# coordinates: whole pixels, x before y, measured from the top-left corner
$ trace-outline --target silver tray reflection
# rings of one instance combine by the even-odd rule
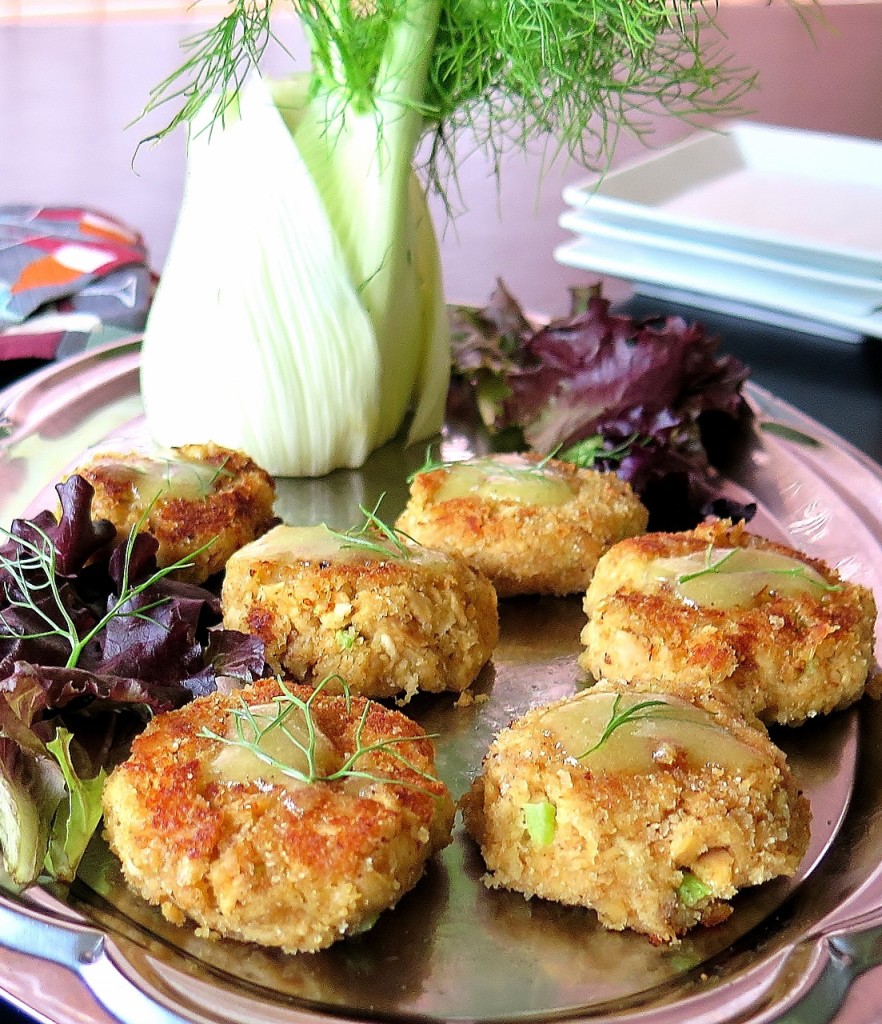
[[[429,1024],[442,1021],[637,1021],[647,1024],[859,1020],[873,975],[852,986],[853,979],[882,960],[882,706],[867,700],[847,712],[775,734],[811,800],[814,818],[811,848],[797,876],[740,894],[733,916],[720,928],[697,931],[675,947],[653,947],[643,936],[601,930],[593,914],[484,888],[479,854],[461,829],[418,886],[368,932],[315,955],[288,956],[231,941],[211,942],[172,925],[126,889],[102,840],[94,841],[73,886],[30,890],[19,897],[0,895],[0,994],[54,1024],[81,1022],[240,1024],[384,1020]],[[882,595],[882,470],[834,435],[755,386],[749,388],[757,420],[738,462],[729,472],[733,492],[759,502],[755,530],[808,551]],[[42,372],[0,394],[0,524],[54,505],[53,483],[87,448],[111,439],[144,437],[138,394],[138,344],[113,345]],[[583,618],[579,598],[503,601],[500,646],[473,689],[482,699],[458,708],[452,696],[419,696],[406,709],[439,738],[439,770],[457,797],[466,787],[494,733],[527,708],[573,692],[583,684],[576,662]],[[424,455],[393,444],[378,452],[363,470],[338,472],[319,480],[280,480],[278,511],[288,521],[346,526],[385,491],[384,514],[392,517],[405,502],[407,474]],[[469,451],[475,439],[451,428],[445,436],[446,452]]]

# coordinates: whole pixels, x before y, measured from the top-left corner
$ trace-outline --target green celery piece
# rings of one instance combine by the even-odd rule
[[[693,909],[711,894],[710,888],[695,875],[687,871],[684,875],[677,890],[677,895],[679,902],[688,908]]]
[[[548,801],[526,803],[523,812],[524,823],[531,840],[535,846],[542,847],[550,845],[556,833],[556,809],[554,804]]]
[[[354,627],[350,626],[345,629],[338,629],[335,633],[335,639],[340,649],[344,651],[351,649],[354,645],[357,638],[357,634]]]

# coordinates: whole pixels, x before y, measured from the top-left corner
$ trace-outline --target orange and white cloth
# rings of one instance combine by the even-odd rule
[[[90,209],[0,204],[0,360],[56,359],[110,339],[143,330],[155,280],[148,267],[148,253],[140,234],[113,218]]]

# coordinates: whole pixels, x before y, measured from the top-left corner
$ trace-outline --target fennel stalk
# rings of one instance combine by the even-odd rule
[[[246,450],[270,471],[282,475],[318,475],[339,466],[355,466],[397,432],[410,409],[409,441],[431,437],[441,426],[449,372],[449,340],[437,243],[423,189],[412,165],[423,139],[431,138],[428,179],[438,185],[460,129],[466,128],[498,157],[510,143],[522,148],[536,134],[550,134],[569,152],[594,165],[605,159],[622,127],[637,129],[647,108],[659,106],[679,115],[731,109],[751,79],[702,47],[701,28],[709,19],[702,4],[684,0],[310,0],[290,0],[310,46],[313,67],[279,83],[243,82],[248,70],[258,67],[273,30],[266,0],[234,0],[219,24],[186,42],[187,60],[153,93],[148,110],[172,99],[181,105],[167,129],[191,121],[189,180],[178,226],[146,332],[142,384],[148,423],[159,442],[169,445],[208,440]]]

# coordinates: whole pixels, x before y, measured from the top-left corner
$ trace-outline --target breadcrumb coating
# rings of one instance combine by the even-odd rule
[[[417,692],[460,692],[470,685],[489,658],[498,639],[497,595],[487,579],[460,559],[406,542],[406,558],[330,544],[325,527],[303,528],[279,525],[259,540],[236,553],[227,564],[222,596],[225,627],[260,636],[266,647],[266,659],[273,669],[304,681],[317,681],[333,673],[345,678],[353,692],[372,697],[412,696]]]
[[[395,525],[423,544],[461,556],[490,579],[501,598],[526,594],[564,595],[585,590],[600,556],[617,541],[644,532],[649,515],[629,485],[612,473],[602,473],[529,453],[472,460],[417,474],[412,480],[410,501]],[[456,480],[465,469],[474,479]]]
[[[191,918],[208,937],[226,936],[294,952],[317,950],[370,925],[378,913],[394,905],[422,876],[427,859],[449,842],[454,809],[445,785],[434,778],[434,748],[421,729],[401,713],[358,698],[316,693],[310,705],[325,762],[337,766],[356,749],[357,731],[365,706],[369,704],[361,735],[362,747],[401,736],[407,740],[369,752],[355,766],[377,779],[352,777],[304,783],[280,775],[258,760],[222,759],[229,746],[204,734],[204,730],[229,736],[231,713],[244,700],[256,715],[282,692],[276,680],[266,680],[237,692],[201,697],[179,711],[157,716],[133,745],[131,757],[108,777],[104,797],[106,835],[130,885],[175,924]],[[305,701],[314,691],[294,684],[289,690]]]
[[[809,842],[810,809],[781,754],[757,720],[747,721],[733,707],[706,694],[679,688],[676,697],[642,683],[640,692],[606,681],[574,697],[532,710],[497,735],[463,804],[466,826],[480,846],[487,868],[486,885],[595,910],[603,926],[615,930],[629,928],[648,935],[654,943],[673,942],[693,926],[718,924],[732,913],[729,901],[739,889],[795,872]],[[599,726],[627,706],[633,714],[591,752]],[[582,720],[595,723],[580,744],[578,733]],[[541,828],[530,823],[535,813],[543,820]]]
[[[136,451],[101,451],[73,472],[87,479],[95,491],[92,506],[92,517],[111,520],[121,538],[127,536],[133,527],[145,519],[143,528],[158,540],[157,563],[163,568],[186,557],[193,565],[176,571],[175,578],[192,583],[201,583],[222,569],[231,554],[269,529],[274,523],[275,482],[247,454],[212,444],[196,444],[148,453]]]
[[[743,525],[717,520],[687,532],[650,534],[615,545],[601,560],[583,603],[589,619],[583,630],[580,665],[599,679],[675,681],[729,695],[742,707],[768,722],[796,725],[813,716],[842,708],[861,698],[874,664],[875,600],[867,587],[846,581],[824,563],[791,548],[748,533]],[[765,576],[759,589],[719,608],[677,593],[677,581],[658,568],[684,558],[711,565],[733,549],[758,552],[766,559],[782,557],[781,567]],[[741,583],[721,565],[719,579],[723,587]],[[800,577],[815,580],[795,587]]]

